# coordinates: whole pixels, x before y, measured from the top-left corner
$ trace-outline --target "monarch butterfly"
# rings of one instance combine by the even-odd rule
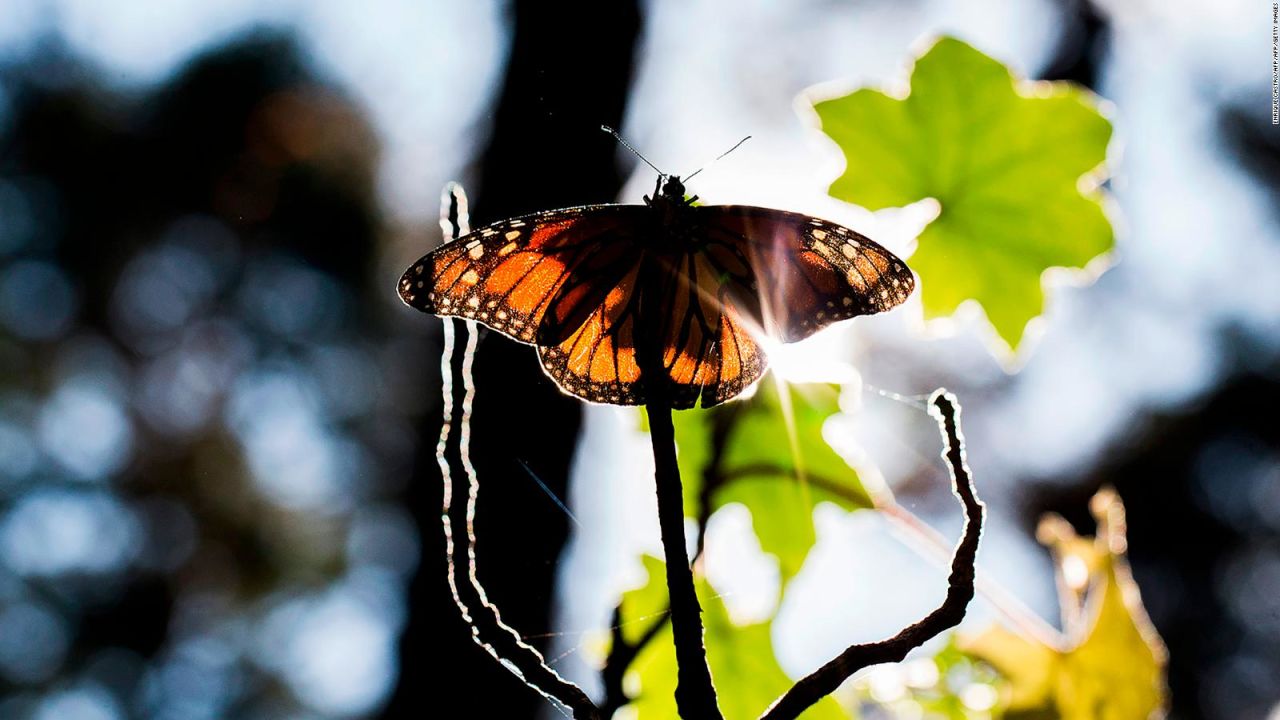
[[[846,227],[804,214],[751,206],[695,205],[678,176],[659,174],[653,197],[645,196],[645,205],[591,205],[536,213],[498,222],[451,241],[416,261],[403,275],[397,288],[405,304],[427,313],[473,319],[517,341],[535,345],[543,370],[564,392],[600,404],[639,405],[659,396],[674,409],[713,406],[734,398],[763,374],[767,362],[756,333],[764,331],[787,343],[802,339],[837,321],[887,310],[903,302],[915,288],[908,266],[882,246]]]

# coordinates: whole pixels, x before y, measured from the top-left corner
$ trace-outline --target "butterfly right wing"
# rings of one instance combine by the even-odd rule
[[[612,289],[610,272],[614,285],[622,269],[638,263],[637,229],[645,225],[646,207],[630,205],[592,205],[545,212],[510,219],[476,230],[423,256],[404,273],[397,288],[404,303],[429,314],[470,318],[518,341],[531,344],[559,343],[586,321],[593,303],[600,304]]]
[[[833,323],[850,318],[886,311],[904,302],[914,289],[914,277],[906,264],[882,246],[849,228],[815,217],[769,208],[724,205],[695,207],[700,234],[708,240],[707,254],[737,288],[736,294],[750,309],[765,331],[788,343],[800,340]],[[746,265],[754,269],[751,274],[742,270]]]
[[[673,408],[710,407],[732,399],[762,376],[768,364],[761,343],[767,335],[791,343],[839,320],[884,311],[903,302],[915,286],[909,268],[882,246],[843,226],[802,214],[748,206],[698,206],[691,210],[694,221],[691,233],[699,243],[664,270],[662,288],[644,288],[661,294],[658,305],[665,309],[661,334]]]

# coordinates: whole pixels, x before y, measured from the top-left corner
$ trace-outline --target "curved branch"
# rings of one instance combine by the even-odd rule
[[[978,568],[975,580],[975,589],[1008,624],[1023,634],[1036,640],[1049,647],[1064,648],[1067,644],[1061,633],[1001,584]],[[950,551],[947,539],[935,529],[890,498],[882,502],[878,502],[876,508],[896,531],[904,535],[903,541],[918,548],[919,552],[940,564],[948,562]]]
[[[1065,641],[1059,632],[1010,592],[979,569],[975,577],[975,588],[978,595],[982,595],[1000,615],[1020,631],[1050,647],[1062,647]],[[873,509],[882,514],[888,521],[924,554],[940,563],[948,563],[951,550],[944,536],[908,510],[897,504],[893,498],[876,496]],[[724,483],[759,480],[796,482],[799,478],[787,467],[770,463],[755,463],[740,466],[721,475]],[[853,504],[861,503],[865,497],[837,479],[811,472],[806,475],[806,481],[813,487]]]
[[[886,640],[851,646],[835,658],[799,681],[763,714],[761,720],[793,720],[808,708],[833,692],[855,672],[872,665],[901,661],[908,653],[944,631],[959,624],[974,594],[975,561],[984,517],[984,506],[975,493],[970,472],[966,464],[963,440],[958,421],[959,407],[954,395],[940,388],[929,398],[930,414],[937,419],[945,444],[943,455],[951,471],[953,491],[964,507],[965,519],[962,537],[954,552],[946,597],[942,604],[923,619]]]

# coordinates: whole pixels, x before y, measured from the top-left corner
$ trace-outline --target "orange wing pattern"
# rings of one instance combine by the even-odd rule
[[[713,251],[721,245],[720,254],[744,255],[755,269],[760,288],[739,286],[738,293],[757,296],[764,309],[759,319],[765,330],[786,342],[798,341],[839,320],[886,311],[905,301],[914,289],[914,278],[907,266],[881,245],[843,226],[802,214],[749,206],[708,206],[693,208]]]
[[[404,273],[398,287],[403,302],[426,313],[473,319],[520,342],[542,344],[559,342],[576,330],[609,290],[610,274],[616,282],[628,267],[638,263],[637,231],[651,221],[644,206],[604,205],[572,208],[519,217],[482,228],[444,245],[423,257]]]
[[[663,227],[660,215],[647,206],[601,205],[566,209],[520,217],[481,229],[427,254],[405,272],[398,289],[406,304],[426,312],[474,319],[514,339],[536,345],[544,371],[566,392],[592,402],[629,405],[646,403],[646,380],[637,361],[637,329],[645,312],[644,327],[656,327],[673,408],[710,407],[735,397],[762,375],[768,363],[753,333],[766,332],[789,342],[803,338],[836,321],[886,310],[906,300],[915,285],[907,266],[877,243],[844,227],[797,213],[746,206],[689,207],[675,227]]]
[[[673,408],[690,408],[701,398],[702,407],[710,407],[735,397],[762,375],[767,364],[764,354],[748,329],[757,324],[758,306],[755,301],[754,279],[750,264],[738,252],[727,252],[728,248],[706,247],[686,253],[664,270],[658,305],[661,313],[664,360],[672,390]]]
[[[585,400],[602,403],[626,405],[643,404],[645,396],[641,382],[641,372],[636,355],[635,336],[639,290],[637,286],[639,267],[638,262],[605,296],[591,311],[582,324],[562,342],[549,345],[539,345],[538,352],[543,369],[563,390]]]
[[[647,285],[640,282],[642,269],[638,263],[609,292],[578,330],[558,344],[538,347],[543,368],[566,392],[593,402],[627,405],[645,404],[647,398],[646,385],[636,354],[635,334],[641,310],[659,313],[659,336],[673,409],[693,408],[701,398],[702,407],[709,407],[733,398],[763,374],[766,364],[763,352],[743,327],[738,301],[728,293],[723,273],[705,253],[692,252],[670,258],[652,254],[647,258],[660,266]]]

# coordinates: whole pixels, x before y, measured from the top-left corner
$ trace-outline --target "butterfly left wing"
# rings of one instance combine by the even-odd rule
[[[764,330],[786,342],[798,341],[839,320],[886,311],[904,302],[914,289],[914,278],[907,265],[889,251],[863,235],[835,223],[798,213],[750,206],[721,205],[693,207],[697,233],[707,241],[705,253],[721,267]],[[745,264],[754,269],[750,276],[736,269]],[[752,297],[760,304],[754,307]]]
[[[559,342],[538,345],[538,356],[545,373],[564,391],[587,401],[610,404],[633,405],[643,404],[645,399],[635,347],[639,264],[635,263],[605,294],[602,300],[594,305],[581,304],[588,309],[587,317],[569,336]]]
[[[520,342],[543,344],[560,342],[584,322],[591,306],[600,302],[627,267],[635,264],[638,248],[634,240],[647,217],[642,206],[618,205],[594,205],[537,213],[503,221],[480,229],[440,247],[420,259],[403,274],[398,287],[403,302],[429,314],[471,318]]]

